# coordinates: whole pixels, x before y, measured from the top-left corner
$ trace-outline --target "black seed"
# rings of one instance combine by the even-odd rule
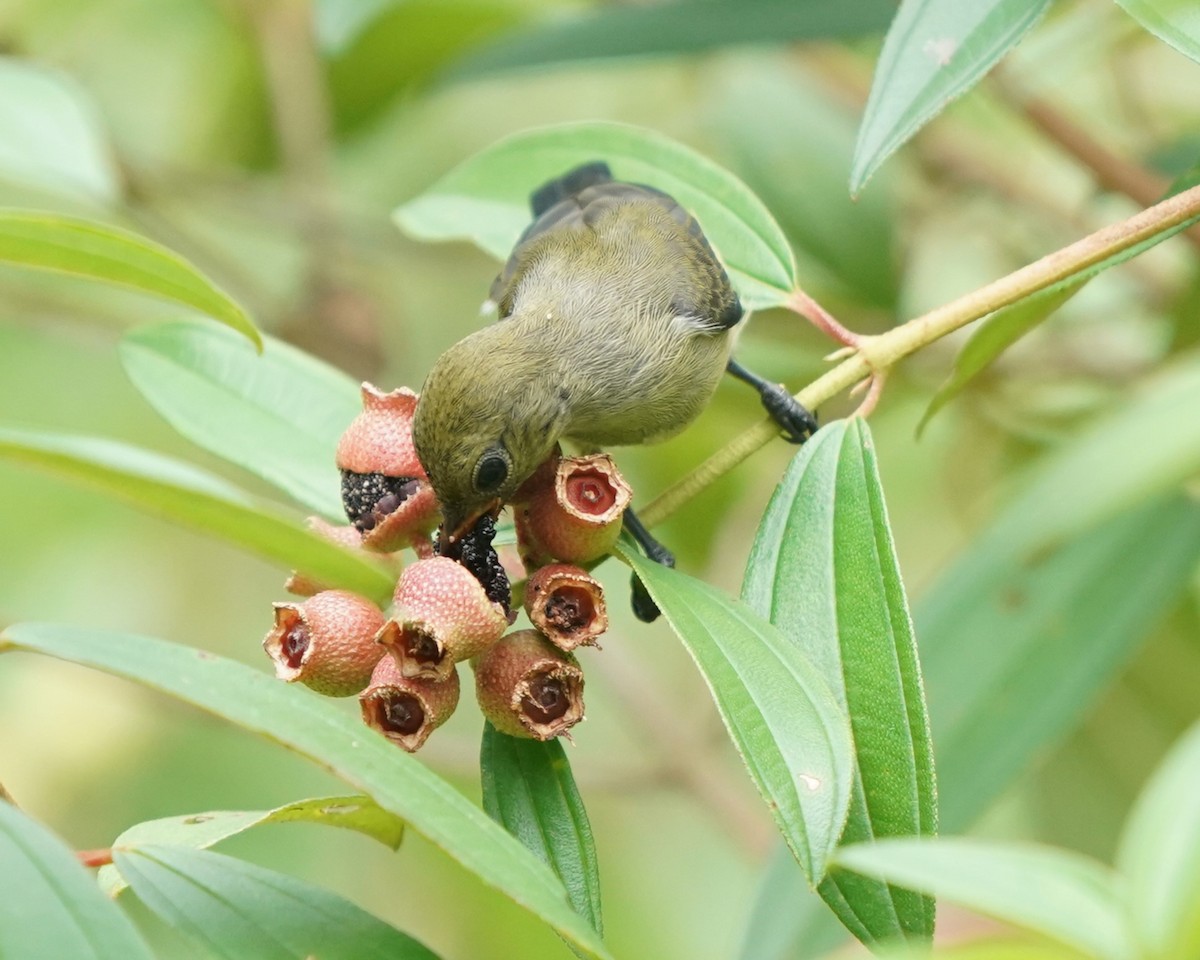
[[[410,656],[419,663],[426,664],[437,664],[442,658],[443,653],[440,649],[436,639],[432,636],[423,632],[416,632],[415,636],[406,644]]]
[[[425,722],[425,713],[418,699],[410,694],[400,694],[386,699],[382,713],[381,724],[388,731],[403,735],[410,735],[417,732]]]
[[[594,606],[589,593],[585,590],[577,587],[563,586],[550,595],[544,607],[544,615],[549,623],[567,632],[577,631],[587,626],[594,616]]]
[[[382,519],[395,510],[407,499],[419,490],[421,480],[408,477],[393,477],[378,473],[357,473],[342,469],[341,493],[343,505],[348,519],[361,533],[373,529]]]
[[[472,530],[451,547],[449,555],[471,572],[482,585],[489,599],[502,605],[508,611],[511,601],[511,593],[509,581],[496,552],[491,545],[495,535],[495,519],[489,515],[483,515],[476,523]]]
[[[401,498],[393,493],[388,493],[381,498],[374,507],[372,512],[377,516],[384,517],[396,510],[403,502]]]

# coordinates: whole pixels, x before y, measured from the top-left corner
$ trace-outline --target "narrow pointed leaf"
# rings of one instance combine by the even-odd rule
[[[485,721],[481,752],[482,803],[487,813],[554,870],[564,884],[574,909],[602,935],[603,931],[598,864],[589,820],[561,743],[557,739],[545,742],[503,735]]]
[[[856,419],[828,424],[798,452],[764,514],[746,571],[742,597],[818,668],[851,719],[855,748],[855,781],[843,844],[880,837],[933,835],[936,831],[936,803],[932,748],[915,640],[889,526],[870,433],[864,421]],[[926,941],[933,935],[933,904],[928,898],[834,868],[818,889],[828,905],[859,939],[867,943],[906,937]]]
[[[335,452],[339,437],[361,408],[358,385],[342,372],[281,341],[267,337],[261,356],[230,331],[209,324],[175,322],[133,330],[121,341],[120,354],[124,368],[138,390],[175,429],[198,445],[270,482],[307,507],[334,521],[345,523]]]
[[[841,848],[836,861],[843,867],[922,890],[933,896],[1044,935],[1101,960],[1132,960],[1132,945],[1121,912],[1117,878],[1109,868],[1084,856],[1048,847],[997,843],[954,838],[934,840],[890,840]]]
[[[1043,746],[1063,736],[1179,597],[1200,554],[1200,506],[1173,496],[1128,512],[1058,550],[1022,563],[999,550],[995,539],[983,541],[933,588],[918,608],[917,623],[925,643],[925,662],[941,779],[940,802],[946,828],[962,829],[986,807]]]
[[[703,674],[729,733],[792,852],[813,884],[819,883],[845,822],[853,776],[852,745],[847,720],[818,670],[799,649],[745,604],[729,598],[705,583],[647,560],[631,549],[621,548],[621,553],[631,565]]]
[[[228,838],[265,824],[303,822],[354,830],[377,840],[394,850],[398,848],[403,837],[404,821],[365,796],[340,796],[302,800],[268,811],[216,811],[157,819],[136,824],[121,833],[113,842],[112,847],[126,850],[147,845],[183,846],[192,849],[206,849]],[[112,864],[100,868],[97,878],[102,890],[114,897],[128,886]]]
[[[778,44],[797,41],[852,38],[884,31],[895,12],[892,0],[860,0],[852,4],[832,4],[824,0],[708,0],[701,8],[688,0],[643,5],[601,7],[549,20],[504,36],[476,51],[469,52],[451,69],[451,79],[466,79],[530,66],[602,59],[686,54],[745,43]]]
[[[214,852],[177,847],[148,845],[114,852],[117,866],[129,879],[135,894],[163,921],[227,960],[433,960],[437,957],[422,944],[328,890],[271,870]]]
[[[24,463],[96,489],[151,513],[224,540],[288,568],[298,569],[322,583],[358,592],[381,602],[390,597],[395,581],[382,565],[349,551],[313,533],[274,506],[254,498],[220,478],[187,464],[152,452],[100,438],[50,434],[0,428],[0,459]]]
[[[1117,856],[1117,866],[1125,877],[1128,893],[1126,914],[1146,960],[1172,960],[1200,955],[1200,802],[1200,724],[1195,725],[1173,747],[1140,795],[1123,831]]]
[[[707,237],[724,261],[736,289],[748,307],[765,307],[782,303],[796,284],[794,260],[786,238],[762,202],[738,178],[696,152],[657,133],[622,124],[586,122],[543,128],[512,135],[465,161],[421,195],[398,208],[393,215],[402,229],[419,240],[469,239],[497,258],[505,259],[531,218],[528,196],[546,182],[585,162],[606,160],[617,179],[646,184],[667,192],[698,219]]]
[[[0,800],[0,956],[7,960],[44,960],[49,957],[69,957],[73,960],[151,960],[151,955],[125,914],[101,892],[70,850],[48,830],[11,805]]]
[[[986,318],[972,333],[955,358],[953,371],[931,399],[916,428],[918,438],[930,420],[947,404],[961,393],[965,387],[1007,349],[1046,320],[1074,295],[1086,281],[1074,280],[1068,283],[1050,288],[1000,310]]]
[[[1119,4],[1147,30],[1192,60],[1200,64],[1200,8],[1191,0],[1116,0]]]
[[[449,784],[414,757],[398,749],[335,704],[303,688],[280,683],[267,675],[213,654],[146,637],[53,624],[19,624],[0,633],[0,650],[19,649],[38,652],[108,672],[169,694],[277,742],[310,759],[367,794],[468,869],[544,921],[590,957],[605,958],[609,956],[594,930],[570,907],[565,890],[550,869]]]
[[[954,371],[932,398],[917,427],[918,437],[932,417],[1007,349],[1050,317],[1091,279],[1100,273],[1141,254],[1200,221],[1198,216],[1174,225],[1116,254],[1112,255],[1029,297],[1003,308],[988,316],[974,331],[955,359]],[[1172,196],[1196,185],[1196,173],[1192,170],[1177,178],[1165,196]]]
[[[1172,494],[1132,508],[1070,542],[1028,553],[1044,534],[1021,509],[1007,509],[923,596],[914,610],[936,749],[940,829],[965,831],[1032,760],[1064,736],[1186,590],[1200,555],[1200,505]],[[746,934],[742,960],[792,960],[800,944],[836,942],[836,925],[786,856],[773,856]],[[781,902],[792,905],[788,910],[770,909]],[[1040,497],[1031,486],[1021,496]],[[1076,489],[1069,496],[1075,499],[1088,491]]]
[[[36,211],[0,210],[0,263],[72,275],[135,290],[172,301],[197,310],[243,334],[261,350],[261,335],[243,308],[181,256],[135,233],[97,222]]]
[[[882,163],[950,102],[977,82],[1033,25],[1049,5],[1049,0],[976,0],[967,4],[956,0],[903,0],[886,38],[876,69],[858,140],[851,176],[850,191],[856,195]]]

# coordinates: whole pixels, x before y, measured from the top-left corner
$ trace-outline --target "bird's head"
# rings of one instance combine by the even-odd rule
[[[556,373],[527,345],[512,341],[506,320],[471,335],[448,349],[437,361],[423,384],[414,417],[413,436],[415,447],[441,505],[444,535],[451,543],[465,534],[484,513],[495,513],[548,456],[561,435],[569,415],[569,395],[558,385]]]

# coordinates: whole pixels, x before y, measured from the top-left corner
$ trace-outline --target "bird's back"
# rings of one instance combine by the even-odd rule
[[[613,181],[605,165],[589,163],[544,186],[532,196],[536,218],[523,235],[491,290],[502,322],[518,322],[548,358],[546,375],[552,375],[558,359],[592,375],[572,380],[597,384],[597,388],[572,398],[577,420],[569,434],[589,444],[638,443],[677,432],[689,423],[708,402],[729,356],[728,330],[741,319],[742,310],[726,274],[695,219],[668,195],[649,187]],[[622,390],[601,389],[619,380]]]

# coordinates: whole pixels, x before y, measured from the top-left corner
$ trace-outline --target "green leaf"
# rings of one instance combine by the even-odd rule
[[[1104,865],[1080,855],[1052,848],[954,838],[933,840],[890,840],[842,848],[836,858],[841,866],[924,891],[939,898],[1044,935],[1101,960],[1130,960],[1132,953],[1129,932],[1123,922],[1116,875]]]
[[[762,202],[734,175],[683,145],[650,131],[623,124],[588,122],[535,129],[506,138],[459,165],[429,189],[393,212],[398,225],[413,237],[424,240],[470,239],[493,256],[504,260],[531,219],[529,196],[538,187],[577,165],[598,159],[608,162],[616,179],[651,185],[671,195],[699,220],[707,237],[722,258],[735,287],[748,307],[757,308],[781,304],[796,285],[794,260],[788,242]]]
[[[403,838],[404,822],[366,796],[340,796],[302,800],[268,811],[216,811],[157,819],[136,824],[122,832],[113,842],[112,847],[125,850],[148,845],[184,846],[193,849],[206,849],[221,841],[263,824],[301,822],[355,830],[377,840],[395,851]],[[102,889],[113,898],[128,886],[112,864],[100,868],[97,878]]]
[[[219,538],[286,567],[298,569],[322,583],[357,592],[381,602],[390,597],[395,579],[382,565],[343,548],[314,533],[273,506],[248,495],[222,479],[182,462],[117,442],[91,437],[51,434],[0,428],[0,458],[27,464],[96,489],[155,515]]]
[[[599,934],[603,932],[598,865],[590,824],[562,745],[558,740],[543,742],[506,736],[485,721],[480,760],[484,811],[553,869],[563,883],[574,908]]]
[[[931,399],[916,428],[918,438],[932,417],[960,393],[979,374],[1007,349],[1046,320],[1081,289],[1087,279],[1074,279],[1049,288],[991,314],[975,328],[955,359],[953,372]]]
[[[151,955],[122,911],[103,895],[70,850],[48,830],[6,802],[0,801],[0,905],[0,955],[6,960],[44,960],[49,957],[69,957],[73,960],[151,960]]]
[[[1116,0],[1120,5],[1148,31],[1194,61],[1200,64],[1200,10],[1192,0]]]
[[[1200,555],[1200,507],[1179,496],[1156,500],[1115,518],[1058,550],[1022,560],[1003,547],[1009,532],[995,524],[918,604],[916,620],[923,647],[927,690],[938,752],[939,802],[945,830],[959,830],[967,827],[1043,747],[1062,738],[1180,596]],[[1006,511],[1000,521],[1012,524],[1021,522]]]
[[[1176,743],[1144,789],[1128,819],[1118,849],[1117,864],[1127,883],[1127,917],[1146,960],[1169,960],[1200,955],[1200,802],[1200,724],[1196,724]]]
[[[903,0],[880,54],[860,131],[850,181],[851,193],[858,194],[881,164],[951,101],[978,81],[1034,24],[1049,5],[1049,0],[977,0],[968,4],[957,0]]]
[[[364,960],[438,960],[425,946],[337,895],[309,883],[222,854],[180,847],[148,845],[114,852],[115,862],[140,900],[164,922],[212,950],[217,957],[233,960]]]
[[[261,350],[261,335],[242,308],[186,260],[164,247],[128,231],[100,223],[43,212],[0,210],[0,263],[67,274],[144,292],[195,309],[245,335]]]
[[[392,0],[382,4],[375,0],[365,4],[352,0],[356,5],[368,7],[366,20],[355,27],[352,17],[360,17],[359,12],[341,18],[343,38],[328,60],[328,81],[338,133],[347,134],[359,129],[384,112],[402,92],[418,89],[461,56],[519,25],[546,4],[546,0]]]
[[[988,316],[975,330],[956,358],[954,371],[931,400],[917,427],[918,437],[932,417],[1004,351],[1051,316],[1090,280],[1100,273],[1141,254],[1200,221],[1198,216],[1177,224],[1122,251],[1103,259],[1025,299],[1003,308]],[[1174,182],[1166,196],[1172,196],[1196,184],[1194,171],[1188,171]]]
[[[0,178],[72,198],[103,204],[113,203],[120,195],[118,174],[100,117],[86,93],[68,74],[28,61],[0,56]]]
[[[1041,537],[1018,506],[1004,511],[924,594],[915,607],[916,633],[920,637],[926,692],[936,745],[940,829],[956,832],[967,829],[1030,762],[1072,728],[1141,642],[1185,592],[1200,554],[1200,507],[1181,496],[1159,497],[1108,521],[1073,542],[1029,554],[1026,549]],[[743,960],[791,960],[801,943],[836,943],[834,925],[820,901],[807,891],[803,878],[781,853],[772,859],[746,932]],[[771,908],[785,902],[790,909]]]
[[[824,0],[711,0],[701,3],[686,1],[590,9],[535,25],[503,37],[466,56],[451,70],[451,79],[470,78],[518,68],[586,60],[694,53],[737,44],[760,43],[778,44],[806,40],[846,39],[884,31],[894,14],[893,0],[859,0],[850,4],[831,4]]]
[[[888,521],[869,428],[860,419],[827,424],[797,453],[764,514],[750,557],[743,586],[743,598],[819,669],[851,720],[855,749],[855,779],[842,844],[889,836],[933,835],[936,831],[936,795],[932,747],[913,630]],[[868,944],[899,937],[928,941],[933,935],[934,907],[926,897],[834,869],[817,888],[829,907],[859,939]]]
[[[1005,507],[1005,521],[997,522],[993,535],[998,547],[1027,558],[1057,545],[1154,496],[1173,490],[1200,471],[1200,418],[1184,414],[1200,408],[1200,353],[1194,353],[1159,371],[1130,395],[1121,398],[1113,411],[1034,466],[1022,492]],[[1119,455],[1114,448],[1114,438],[1120,438]],[[1114,455],[1119,456],[1119,470],[1114,467]]]
[[[851,739],[847,719],[816,667],[781,633],[744,603],[733,600],[703,582],[650,561],[619,544],[619,552],[633,568],[703,674],[730,735],[793,854],[813,884],[820,882],[846,819],[854,773]]]
[[[551,870],[450,785],[413,757],[398,749],[329,700],[294,685],[282,684],[265,674],[210,653],[144,637],[54,624],[19,624],[0,633],[0,652],[7,648],[35,651],[121,676],[188,702],[300,753],[367,794],[469,870],[550,925],[589,956],[610,957],[596,933],[571,907],[564,889]]]
[[[195,443],[270,482],[307,507],[332,520],[345,522],[335,452],[340,435],[361,409],[358,385],[343,373],[296,348],[268,336],[261,356],[255,353],[243,339],[222,328],[203,323],[173,322],[130,331],[120,345],[121,362],[137,389],[174,428]]]

